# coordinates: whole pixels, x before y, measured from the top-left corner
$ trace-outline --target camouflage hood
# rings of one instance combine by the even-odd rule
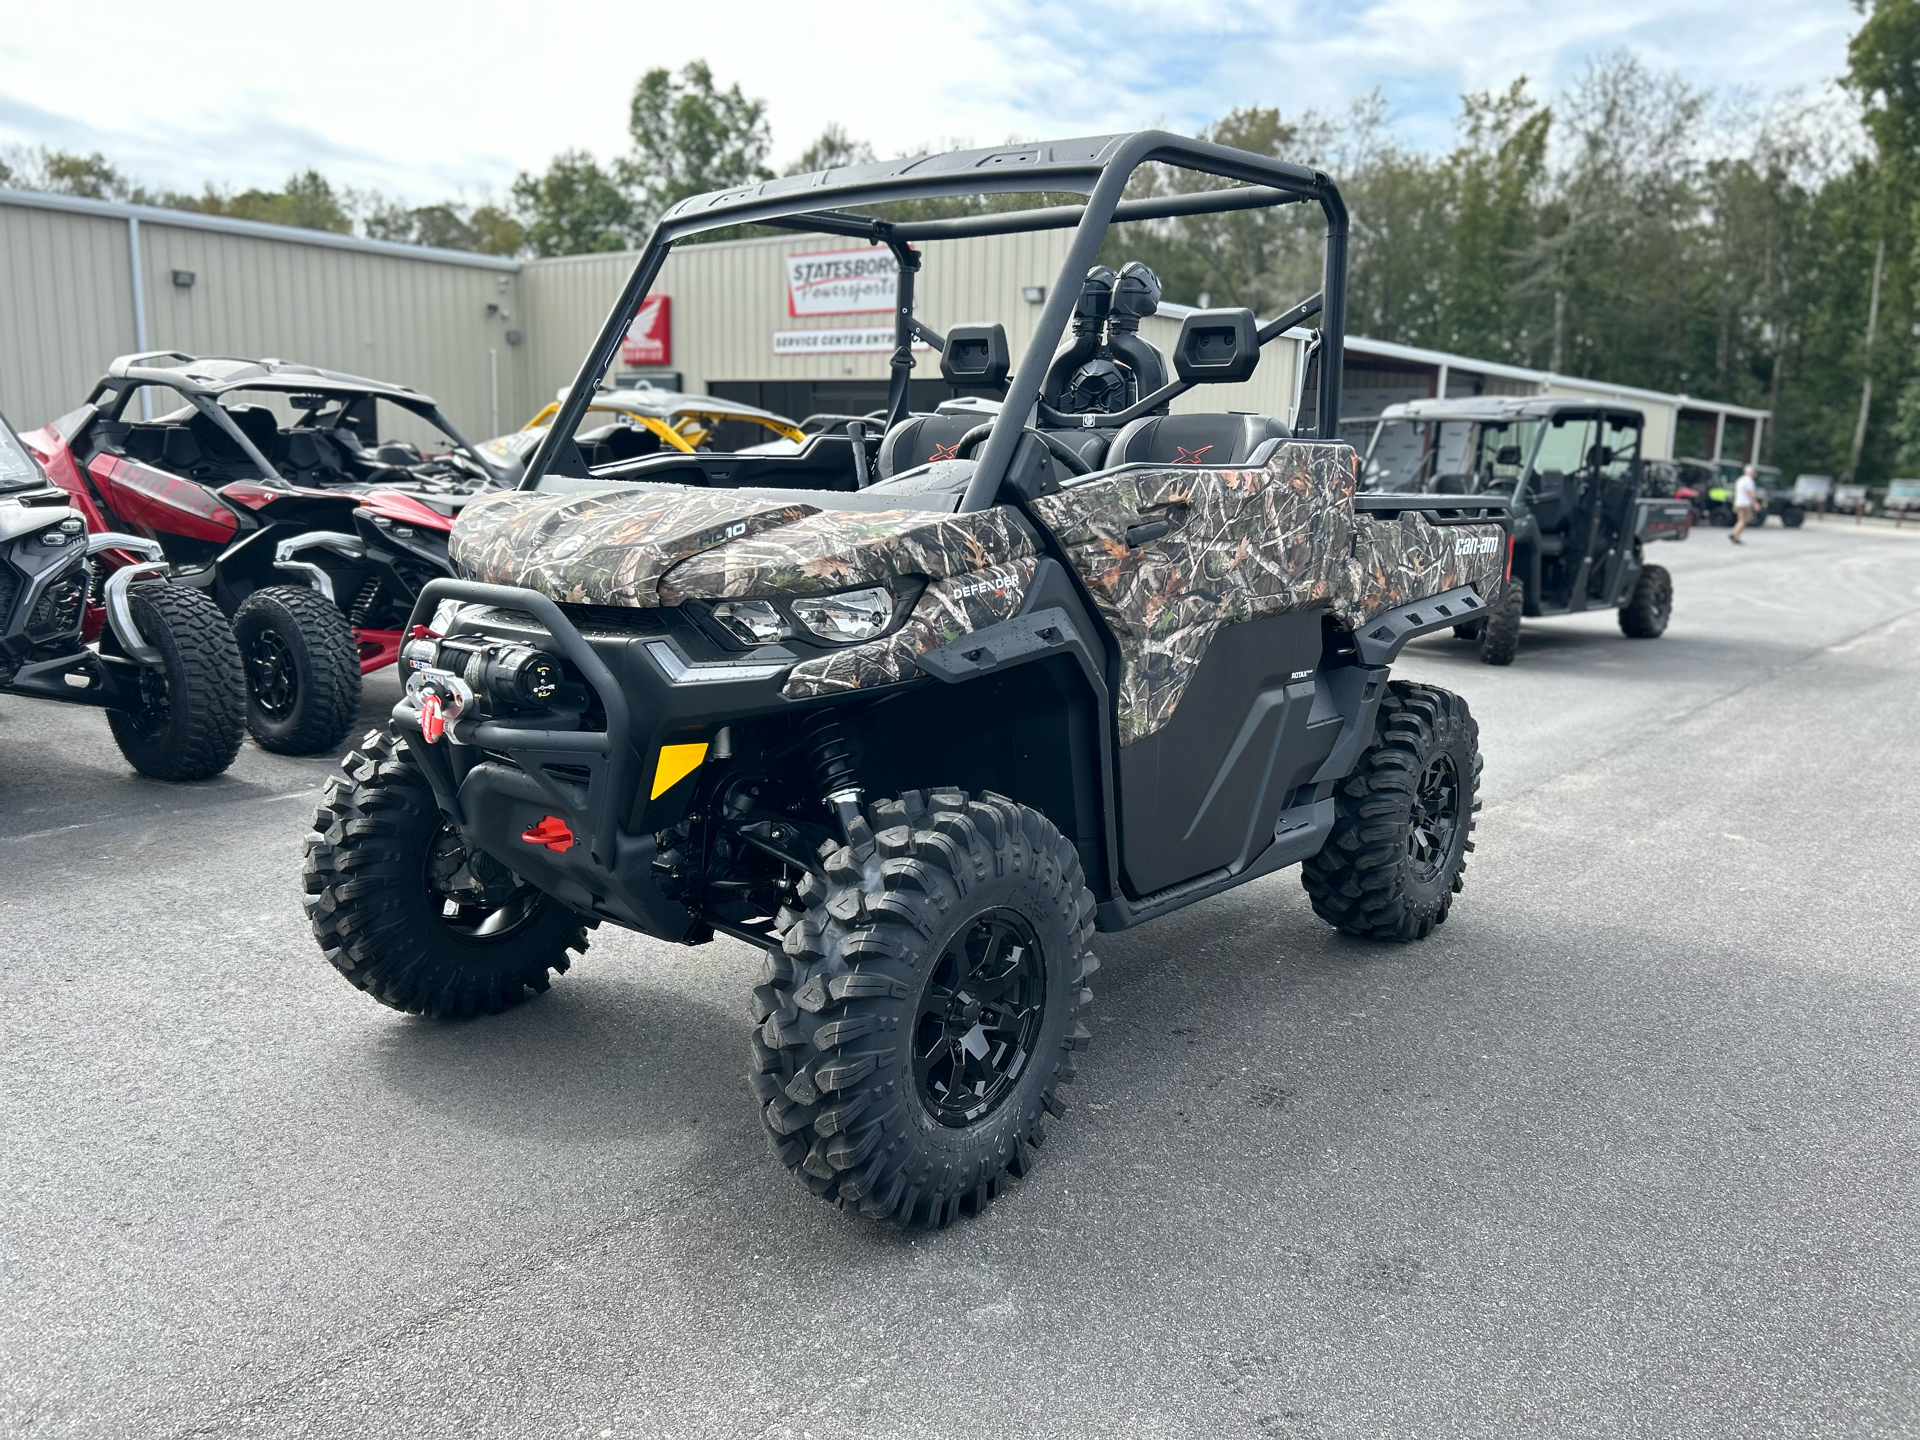
[[[677,604],[686,599],[786,595],[839,590],[914,575],[936,580],[1035,555],[1033,535],[1018,513],[1002,508],[960,515],[917,510],[838,510],[829,491],[719,490],[637,483],[583,496],[512,492],[469,503],[454,530],[449,550],[459,571],[478,581],[531,588],[563,603],[648,607]]]

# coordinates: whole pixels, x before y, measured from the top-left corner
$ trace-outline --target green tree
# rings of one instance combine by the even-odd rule
[[[586,151],[569,151],[555,157],[543,175],[521,174],[511,187],[527,244],[537,256],[548,256],[621,250],[632,244],[637,226],[633,203],[624,191]]]
[[[671,206],[692,195],[749,184],[773,177],[765,163],[772,144],[763,101],[747,98],[737,84],[724,91],[717,89],[709,66],[701,59],[686,65],[676,79],[665,67],[647,71],[636,85],[630,102],[629,127],[634,149],[615,165],[615,174],[631,196],[636,216],[648,226]]]
[[[199,197],[169,194],[162,201],[170,207],[261,222],[339,233],[351,233],[355,225],[346,196],[315,170],[309,169],[290,176],[279,192],[252,188],[236,193],[226,192],[209,183]]]
[[[807,174],[855,165],[873,163],[876,157],[870,143],[854,140],[838,122],[830,122],[816,138],[784,172],[788,175]]]

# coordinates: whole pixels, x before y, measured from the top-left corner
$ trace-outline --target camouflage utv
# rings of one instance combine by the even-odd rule
[[[725,934],[765,952],[751,1004],[750,1078],[777,1156],[821,1198],[906,1225],[943,1225],[982,1208],[1028,1168],[1084,1045],[1095,930],[1123,930],[1298,863],[1314,911],[1342,931],[1379,941],[1417,941],[1448,917],[1471,845],[1481,755],[1468,707],[1449,692],[1389,678],[1389,664],[1409,637],[1473,622],[1503,585],[1509,544],[1504,497],[1356,495],[1357,457],[1337,435],[1347,220],[1336,184],[1313,170],[1168,134],[1140,133],[852,167],[688,199],[663,217],[517,491],[469,503],[452,536],[459,579],[429,583],[412,617],[406,698],[329,783],[306,850],[307,908],[327,958],[383,1004],[434,1017],[496,1012],[546,988],[603,921],[692,946]],[[569,438],[670,248],[706,230],[752,223],[867,241],[897,261],[896,353],[885,423],[853,420],[782,455],[665,454],[590,469]],[[1160,291],[1147,267],[1094,265],[1110,223],[1306,202],[1327,218],[1323,292],[1262,326],[1246,308],[1188,313],[1170,362],[1138,334]],[[1017,363],[999,323],[927,325],[912,310],[922,244],[1049,228],[1073,229],[1063,270]],[[1252,379],[1263,347],[1319,316],[1317,405],[1282,417],[1189,407],[1215,385]],[[1011,192],[1079,192],[1085,203],[892,222],[865,212],[886,202]],[[976,398],[929,415],[908,412],[914,341],[937,348],[946,380]],[[1128,176],[1150,163],[1215,188],[1123,201]]]

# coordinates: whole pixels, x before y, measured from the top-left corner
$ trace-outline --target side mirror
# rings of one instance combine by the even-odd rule
[[[992,387],[1004,384],[1010,372],[1010,351],[1005,327],[1001,323],[956,325],[949,329],[940,362],[941,375],[953,386]]]
[[[1185,317],[1175,349],[1175,369],[1181,380],[1191,383],[1231,383],[1249,380],[1259,363],[1260,353],[1255,316],[1250,308],[1198,310]]]

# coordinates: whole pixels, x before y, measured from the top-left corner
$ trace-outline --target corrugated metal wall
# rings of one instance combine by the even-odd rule
[[[146,349],[293,360],[413,386],[433,396],[457,426],[476,439],[493,434],[494,365],[498,366],[500,429],[515,428],[525,417],[525,346],[508,345],[505,331],[524,327],[515,270],[306,241],[297,230],[267,235],[167,223],[144,212],[139,226],[146,309]],[[137,350],[127,219],[123,216],[0,202],[0,409],[21,429],[32,428],[80,404],[114,357]],[[175,270],[193,274],[191,286],[174,284]]]
[[[637,259],[629,253],[533,261],[521,266],[440,252],[421,252],[271,227],[139,210],[149,349],[282,357],[411,385],[437,397],[455,424],[476,439],[517,427],[570,380]],[[137,348],[125,208],[0,193],[0,408],[23,429],[77,406],[113,357]],[[721,382],[884,380],[887,352],[775,355],[774,332],[889,327],[889,313],[795,318],[788,313],[785,255],[856,248],[847,240],[793,235],[686,246],[669,257],[659,290],[672,297],[672,368],[697,392]],[[1071,231],[930,243],[918,283],[917,314],[937,330],[965,321],[1000,320],[1017,365],[1041,310],[1021,297],[1023,287],[1056,285]],[[1293,341],[1270,344],[1254,379],[1240,386],[1198,388],[1174,402],[1176,411],[1241,410],[1287,417],[1292,412],[1298,354]],[[1680,397],[1623,396],[1648,412],[1647,453],[1669,454]],[[1141,333],[1170,354],[1180,325],[1177,313],[1149,318]],[[1543,377],[1552,393],[1606,394],[1604,384]],[[929,350],[916,356],[916,378],[938,380],[938,356]],[[1428,367],[1445,360],[1463,375],[1474,361],[1419,351]],[[1356,341],[1349,358],[1364,368],[1365,342]],[[193,273],[191,287],[173,284],[175,270]]]
[[[511,315],[516,308],[517,276],[509,272],[153,224],[142,224],[150,348],[293,360],[412,386],[433,396],[472,440],[518,425],[522,347],[506,343],[507,322],[488,312],[490,304]],[[491,364],[499,366],[500,416],[494,427]],[[191,288],[173,284],[175,269],[194,274]]]
[[[0,204],[0,410],[21,430],[33,428],[79,405],[113,356],[135,350],[128,230],[125,220]]]

